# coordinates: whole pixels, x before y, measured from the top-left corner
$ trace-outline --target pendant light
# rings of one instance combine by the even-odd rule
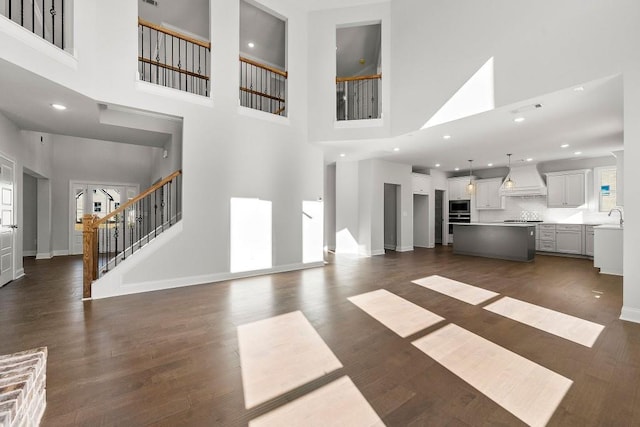
[[[511,154],[507,154],[508,158],[508,163],[509,171],[507,177],[503,184],[505,189],[510,189],[514,188],[515,184],[514,181],[511,180],[510,173],[511,172],[510,165]]]
[[[466,190],[467,194],[471,195],[474,193],[475,187],[472,181],[472,161],[474,160],[468,160],[469,164],[470,164],[469,169],[469,183],[466,188]]]

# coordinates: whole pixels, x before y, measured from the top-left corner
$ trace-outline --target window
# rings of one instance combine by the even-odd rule
[[[286,48],[286,21],[265,10],[247,1],[240,0],[240,35],[239,40],[240,64],[239,77],[240,81],[239,92],[240,105],[246,107],[282,116],[287,116],[286,103],[287,93]]]
[[[346,120],[376,119],[381,118],[381,23],[376,24],[341,27],[336,30],[336,102],[337,120],[341,121]]]
[[[615,165],[610,167],[595,168],[595,184],[599,210],[601,212],[607,212],[616,206],[616,183],[617,173]]]

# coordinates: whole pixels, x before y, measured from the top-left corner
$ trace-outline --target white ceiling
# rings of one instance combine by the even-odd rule
[[[416,169],[432,169],[438,163],[442,171],[449,172],[458,167],[462,170],[468,170],[468,159],[473,160],[473,169],[486,169],[491,162],[494,167],[506,166],[508,153],[512,153],[512,166],[531,157],[533,163],[572,158],[586,158],[608,156],[612,151],[623,150],[623,84],[621,76],[614,76],[579,85],[585,90],[577,91],[573,87],[475,115],[392,138],[369,140],[335,141],[319,142],[325,151],[328,164],[340,159],[351,160],[378,158],[396,162],[410,164]],[[513,119],[521,115],[527,120],[516,124]],[[538,103],[543,107],[536,109],[531,106]],[[451,135],[451,139],[445,140],[443,135]],[[569,148],[561,148],[561,144],[569,144]],[[525,110],[517,115],[513,110]],[[343,159],[340,153],[347,154]]]
[[[286,26],[285,21],[263,10],[248,2],[240,0],[240,25],[239,50],[244,56],[248,56],[261,62],[286,70]],[[248,46],[249,42],[254,44],[253,49]]]
[[[0,94],[0,112],[21,129],[46,133],[157,147],[163,147],[171,137],[170,133],[163,131],[143,130],[109,124],[101,123],[101,112],[105,107],[95,101],[5,61],[0,59]],[[51,103],[60,103],[68,108],[64,111],[58,111],[51,108]],[[175,122],[175,118],[166,117],[165,121]],[[171,128],[170,125],[157,127],[161,129]],[[143,116],[148,117],[149,113],[139,112]]]
[[[339,28],[336,31],[336,53],[337,77],[348,77],[362,75],[369,75],[376,74],[379,60],[381,43],[381,24],[362,25]]]

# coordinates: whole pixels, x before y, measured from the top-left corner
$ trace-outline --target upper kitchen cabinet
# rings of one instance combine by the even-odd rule
[[[469,200],[473,199],[473,194],[468,194],[467,187],[471,179],[472,181],[475,177],[464,176],[464,177],[449,178],[448,180],[449,200]]]
[[[412,173],[412,185],[414,194],[420,194],[429,195],[431,188],[431,178],[429,175],[418,173]]]
[[[504,209],[504,196],[501,196],[500,191],[502,183],[502,178],[493,178],[491,179],[483,179],[475,181],[476,187],[475,193],[476,201],[476,209],[481,210],[492,210]]]
[[[584,206],[587,200],[586,196],[587,180],[587,176],[588,170],[579,170],[575,171],[571,171],[547,173],[547,206],[550,208],[576,208]]]

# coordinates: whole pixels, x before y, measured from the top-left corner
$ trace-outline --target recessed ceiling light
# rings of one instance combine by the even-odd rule
[[[400,148],[398,147],[396,147],[392,150],[395,152],[401,151],[400,150]]]
[[[569,146],[569,144],[565,144],[567,143],[563,144],[559,147],[564,148],[570,147]]]
[[[584,87],[580,86],[578,87],[577,87],[573,89],[574,91],[579,92],[584,91]]]
[[[435,167],[440,167],[441,166],[438,162],[437,164],[436,162]]]
[[[523,122],[526,119],[523,117],[518,117],[514,119],[514,122],[519,123]]]
[[[453,170],[458,171],[461,169],[458,167],[457,167]]]
[[[487,163],[489,164],[486,166],[491,167],[493,166],[493,163]]]
[[[534,159],[532,158],[527,158],[526,161],[528,162],[530,162]]]
[[[576,155],[579,155],[583,153],[581,151],[577,151],[573,153]]]
[[[255,46],[256,45],[252,42],[249,42],[248,45],[249,48],[254,48]]]
[[[447,135],[449,134],[445,135],[444,134],[443,139],[447,140],[451,138],[451,135]]]
[[[344,153],[340,153],[339,157],[340,155],[340,157],[344,157],[347,155]]]
[[[57,110],[66,110],[67,108],[67,107],[61,104],[54,103],[50,105],[52,106],[51,107]]]

